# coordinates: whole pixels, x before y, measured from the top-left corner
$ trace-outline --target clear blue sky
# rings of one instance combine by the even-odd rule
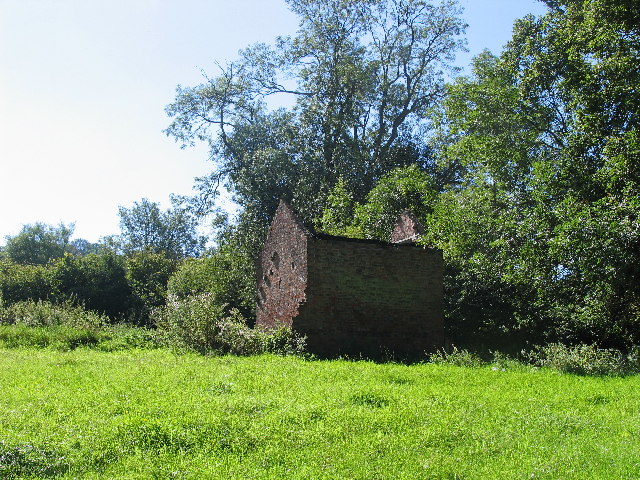
[[[205,147],[182,150],[161,132],[169,124],[163,108],[173,100],[176,84],[194,85],[202,82],[201,70],[215,75],[215,61],[233,60],[239,49],[257,41],[270,42],[278,35],[295,33],[297,20],[287,9],[283,0],[11,0],[0,0],[0,246],[6,235],[18,234],[23,224],[40,221],[51,224],[76,222],[75,237],[96,241],[102,236],[118,233],[118,205],[129,206],[144,197],[168,207],[169,193],[190,194],[194,178],[210,170]],[[487,47],[496,54],[511,36],[512,21],[529,13],[544,14],[545,6],[536,0],[460,0],[468,26],[467,36],[470,53],[461,55],[458,64],[467,67],[471,57]]]

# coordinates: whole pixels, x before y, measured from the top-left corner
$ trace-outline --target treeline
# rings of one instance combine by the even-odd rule
[[[286,0],[300,21],[295,36],[278,38],[274,45],[253,44],[201,85],[178,88],[176,99],[166,110],[173,121],[165,132],[186,147],[200,140],[210,143],[213,166],[211,174],[196,181],[199,196],[178,199],[165,218],[147,203],[140,216],[165,226],[155,230],[137,228],[145,222],[122,222],[123,236],[104,243],[112,249],[81,256],[68,254],[45,266],[4,266],[2,294],[6,303],[31,290],[57,298],[72,298],[117,317],[124,315],[144,324],[148,312],[171,295],[187,297],[209,291],[224,308],[240,310],[251,324],[254,305],[255,262],[279,199],[287,200],[307,223],[329,233],[387,240],[394,217],[406,208],[413,211],[427,227],[422,243],[443,249],[445,261],[445,315],[449,338],[457,346],[512,350],[550,343],[591,344],[628,350],[640,343],[640,90],[640,5],[624,0],[545,0],[549,12],[538,18],[528,16],[515,22],[512,39],[498,56],[486,51],[473,59],[472,74],[444,82],[465,29],[457,3],[450,0]],[[225,185],[241,209],[234,222],[223,218],[216,224],[215,247],[206,252],[192,222],[216,209],[219,186]],[[293,96],[293,108],[269,109],[267,100],[274,94]],[[112,297],[107,303],[99,279],[112,274]],[[32,279],[29,288],[10,288],[12,276]]]
[[[239,59],[223,66],[220,74],[195,87],[179,88],[175,102],[166,108],[173,121],[166,133],[184,145],[207,140],[215,163],[211,175],[197,182],[202,195],[193,204],[206,210],[222,182],[226,184],[243,210],[229,237],[246,260],[256,256],[278,199],[287,199],[307,222],[330,233],[387,240],[392,219],[403,209],[413,210],[428,228],[423,243],[443,249],[445,258],[446,322],[454,344],[514,349],[552,342],[583,343],[627,349],[640,342],[640,137],[638,133],[640,102],[640,6],[625,0],[545,0],[549,12],[538,18],[529,15],[515,23],[512,38],[499,56],[486,51],[473,60],[472,73],[445,84],[443,73],[448,70],[465,28],[456,2],[416,0],[333,0],[329,2],[286,0],[300,21],[296,35],[280,38],[272,45],[254,44],[241,51]],[[293,96],[294,108],[269,110],[267,100],[273,93]]]
[[[235,254],[221,243],[215,251],[204,251],[204,238],[197,233],[197,221],[190,213],[175,206],[165,211],[161,210],[158,204],[144,199],[129,208],[120,207],[121,234],[101,239],[99,243],[91,243],[81,239],[71,240],[75,225],[52,226],[40,223],[24,226],[19,234],[7,237],[5,246],[0,249],[0,305],[6,308],[21,302],[35,302],[42,301],[60,305],[76,305],[107,317],[111,323],[124,323],[147,327],[156,327],[151,312],[166,305],[169,295],[178,300],[195,295],[208,294],[225,314],[235,309],[246,318],[251,318],[254,304],[248,300],[251,296],[237,280],[241,274]]]

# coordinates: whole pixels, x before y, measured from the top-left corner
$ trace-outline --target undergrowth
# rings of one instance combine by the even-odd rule
[[[573,346],[568,346],[556,343],[537,347],[530,351],[523,351],[518,358],[512,358],[498,351],[490,352],[491,359],[486,360],[476,353],[464,349],[460,349],[454,346],[450,351],[439,351],[428,356],[430,363],[451,365],[467,367],[479,367],[490,365],[498,369],[520,368],[526,365],[545,368],[564,373],[589,376],[622,376],[640,373],[640,349],[636,348],[627,354],[615,349],[605,349],[592,345],[581,344]]]
[[[272,331],[248,328],[247,323],[238,310],[230,309],[224,304],[220,304],[213,294],[202,294],[181,298],[170,296],[165,306],[155,310],[152,315],[160,337],[164,343],[177,349],[196,351],[205,354],[216,354],[254,355],[268,352],[286,354],[303,354],[305,347],[305,339],[297,335],[288,328],[283,328]]]
[[[226,305],[219,305],[211,295],[201,295],[181,299],[172,298],[166,307],[156,309],[153,314],[157,329],[132,326],[125,323],[113,324],[105,317],[71,303],[55,304],[44,301],[29,301],[19,302],[7,307],[0,304],[0,345],[9,348],[28,347],[51,348],[58,350],[71,350],[81,347],[88,347],[103,351],[114,351],[135,348],[150,348],[169,347],[177,351],[191,351],[209,355],[235,354],[240,355],[253,355],[267,352],[288,355],[303,355],[305,350],[305,340],[287,328],[265,331],[249,328],[245,320],[236,309],[227,311]]]

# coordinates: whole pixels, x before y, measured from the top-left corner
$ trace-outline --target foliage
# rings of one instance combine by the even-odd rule
[[[640,296],[630,287],[640,280],[638,240],[640,203],[637,167],[640,163],[638,135],[638,68],[640,45],[636,21],[638,7],[628,2],[587,0],[548,2],[551,11],[539,19],[529,16],[515,23],[513,38],[499,58],[486,52],[474,59],[473,76],[460,78],[448,88],[440,125],[440,162],[458,165],[462,182],[439,196],[427,221],[427,242],[443,249],[447,264],[446,299],[453,340],[467,345],[469,340],[500,348],[510,343],[530,346],[544,342],[589,343],[628,349],[640,339]]]
[[[587,345],[583,344],[572,346],[557,343],[540,347],[528,353],[527,357],[530,362],[542,367],[547,367],[561,372],[582,375],[608,375],[613,376],[640,373],[640,353],[636,347],[635,353],[626,354],[614,349],[602,349],[594,345]]]
[[[107,319],[93,312],[70,303],[62,304],[53,304],[49,302],[40,300],[38,301],[28,300],[30,301],[18,302],[6,307],[0,305],[0,324],[14,324],[32,327],[39,326],[52,326],[63,325],[80,328],[97,328],[107,323]]]
[[[198,259],[188,259],[184,261],[168,281],[168,293],[182,299],[192,295],[209,294],[220,304],[226,304],[229,309],[238,309],[244,316],[249,317],[254,314],[255,306],[255,279],[250,261],[243,256],[241,252],[228,246],[221,246],[216,250]]]
[[[6,237],[6,244],[2,251],[2,256],[15,263],[26,265],[44,265],[53,260],[62,257],[65,253],[70,251],[71,247],[70,237],[73,233],[74,228],[73,224],[67,225],[61,224],[56,227],[41,223],[24,225],[20,233],[13,237],[9,236]]]
[[[81,256],[93,253],[99,253],[101,249],[105,248],[105,246],[102,242],[100,243],[92,243],[82,238],[71,241],[70,246],[70,253]]]
[[[165,349],[108,353],[87,349],[64,352],[30,349],[3,349],[0,353],[0,405],[4,413],[0,431],[1,477],[46,478],[44,471],[63,479],[79,478],[286,479],[416,479],[489,478],[494,479],[563,478],[634,479],[640,474],[636,455],[640,448],[637,408],[638,376],[594,378],[560,374],[545,369],[494,371],[490,367],[474,368],[428,364],[406,365],[347,361],[314,361],[270,355],[255,357],[206,357],[190,354],[178,356]]]
[[[120,224],[121,234],[114,239],[118,248],[128,255],[138,252],[150,252],[163,255],[171,259],[180,259],[199,255],[202,251],[205,240],[197,231],[198,221],[187,210],[176,205],[172,208],[165,211],[160,210],[159,203],[151,202],[144,197],[140,202],[135,202],[131,208],[119,207]]]
[[[446,364],[470,368],[483,366],[485,363],[478,355],[465,349],[459,349],[454,346],[449,353],[443,350],[432,354],[429,357],[429,362],[436,364]]]
[[[17,264],[4,260],[0,260],[0,298],[8,305],[17,302],[29,300],[44,300],[55,297],[55,283],[51,275],[51,269],[46,266],[40,265],[23,265]]]
[[[249,328],[238,310],[228,310],[226,304],[220,304],[213,294],[201,294],[183,298],[169,297],[166,307],[154,311],[155,323],[160,334],[167,344],[178,348],[191,350],[206,354],[222,354],[251,355],[268,351],[299,354],[304,345],[297,337],[289,332],[276,332],[272,334]]]
[[[124,259],[111,251],[105,250],[98,254],[91,254],[81,257],[66,255],[52,266],[52,273],[60,298],[75,301],[88,309],[108,316],[113,320],[125,318],[130,312],[132,305],[132,292],[126,278]]]
[[[449,68],[455,53],[461,46],[459,38],[465,27],[455,2],[448,0],[435,3],[424,0],[288,0],[289,8],[299,17],[299,29],[295,37],[278,37],[274,45],[254,44],[241,51],[240,59],[222,67],[220,74],[195,87],[178,87],[175,101],[165,109],[173,121],[165,132],[186,147],[198,141],[207,141],[216,164],[211,175],[197,183],[207,201],[214,199],[222,182],[233,192],[235,201],[263,224],[270,219],[280,199],[288,200],[307,222],[320,216],[327,194],[341,177],[360,202],[381,176],[398,166],[428,163],[432,160],[419,132],[424,125],[424,114],[443,93],[442,69]],[[295,105],[288,109],[268,110],[266,101],[275,94],[291,96]]]
[[[155,323],[161,335],[166,338],[168,343],[180,348],[186,348],[202,353],[222,354],[226,353],[245,354],[255,353],[258,347],[257,341],[238,313],[234,310],[227,316],[226,305],[221,304],[211,295],[204,294],[180,299],[170,297],[165,308],[156,310],[154,314]]]
[[[124,267],[126,272],[125,276],[128,284],[131,288],[133,307],[129,318],[139,325],[143,325],[149,323],[149,316],[152,310],[165,304],[169,279],[175,271],[178,265],[176,261],[168,258],[162,254],[145,251],[133,253],[125,258]]]
[[[381,178],[374,188],[367,194],[366,201],[362,203],[354,203],[352,194],[347,190],[345,182],[340,180],[328,196],[327,205],[319,222],[320,229],[326,233],[354,238],[372,238],[388,241],[398,215],[407,209],[423,219],[431,212],[437,193],[432,177],[414,165],[393,170]]]

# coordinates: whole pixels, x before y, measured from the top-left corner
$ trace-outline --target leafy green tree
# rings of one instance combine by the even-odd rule
[[[385,175],[368,194],[364,203],[354,203],[351,194],[341,179],[328,196],[327,205],[319,222],[320,229],[326,233],[356,238],[369,238],[388,241],[398,215],[407,209],[423,220],[431,211],[438,192],[433,178],[414,164],[408,167],[398,168]]]
[[[199,255],[204,247],[205,239],[197,233],[198,220],[185,209],[176,206],[163,212],[160,208],[158,203],[151,202],[147,199],[143,199],[139,202],[135,202],[131,208],[119,207],[121,235],[113,239],[118,249],[128,255],[137,252],[147,252],[160,253],[171,259],[180,259]]]
[[[98,243],[93,243],[81,238],[71,241],[70,246],[70,253],[77,255],[86,255],[92,253],[98,253],[103,246]]]
[[[487,340],[503,332],[533,341],[598,342],[604,345],[627,347],[640,340],[640,295],[628,286],[637,284],[640,277],[638,241],[638,168],[640,157],[637,126],[640,101],[638,94],[640,47],[637,22],[639,6],[632,2],[596,0],[547,1],[551,11],[541,18],[527,17],[515,23],[513,38],[498,58],[486,52],[475,59],[473,76],[460,79],[448,87],[442,131],[450,143],[442,151],[442,160],[462,166],[463,183],[440,197],[427,229],[431,241],[444,248],[449,267],[449,298],[456,298],[447,311],[460,331],[482,329]]]
[[[133,297],[131,288],[126,278],[126,272],[123,258],[108,250],[104,250],[97,254],[91,254],[80,257],[67,254],[51,266],[54,283],[57,287],[58,297],[61,301],[70,300],[99,313],[108,315],[113,321],[126,319],[129,315],[132,307]]]
[[[216,240],[217,247],[199,258],[188,259],[183,262],[169,280],[168,285],[168,294],[182,299],[190,296],[206,294],[227,312],[236,309],[251,323],[255,315],[255,269],[254,260],[256,256],[246,254],[253,249],[255,232],[243,230],[250,224],[242,222],[238,225],[229,225],[227,217],[220,217],[218,221],[218,232]]]
[[[34,300],[33,301],[54,299],[57,291],[54,279],[51,273],[51,269],[49,265],[24,265],[18,264],[5,260],[0,260],[0,300],[7,306],[17,302],[23,301]]]
[[[74,224],[66,225],[52,226],[42,223],[24,225],[20,233],[13,237],[9,236],[6,237],[6,244],[2,252],[3,256],[15,263],[27,265],[45,265],[50,261],[62,257],[66,252],[70,251],[70,238],[73,233],[74,228]]]
[[[150,315],[153,309],[165,305],[167,296],[167,286],[170,278],[178,266],[178,262],[168,258],[163,254],[144,251],[133,253],[125,258],[126,279],[131,289],[133,295],[131,316],[136,323],[143,325],[149,323]]]
[[[310,221],[321,214],[327,194],[341,177],[358,201],[362,201],[378,179],[395,167],[428,163],[432,160],[420,134],[426,112],[443,94],[442,70],[450,67],[465,27],[455,1],[445,0],[438,3],[421,0],[286,0],[290,8],[299,18],[299,30],[294,37],[278,37],[274,45],[256,44],[241,51],[239,60],[222,67],[220,74],[195,87],[178,88],[175,102],[166,108],[173,121],[165,132],[186,146],[198,141],[208,141],[216,165],[211,175],[198,183],[203,193],[212,199],[222,182],[234,193],[234,198],[247,212],[247,218],[266,225],[281,198],[289,201],[305,219]],[[266,103],[269,97],[277,94],[293,96],[294,107],[269,111]]]

